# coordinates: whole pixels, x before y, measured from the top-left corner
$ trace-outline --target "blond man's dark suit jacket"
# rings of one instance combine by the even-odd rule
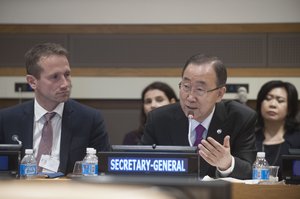
[[[255,111],[241,104],[234,101],[223,101],[216,104],[216,108],[209,127],[207,136],[210,136],[222,144],[225,136],[230,135],[231,154],[235,157],[235,166],[233,172],[229,175],[232,177],[242,179],[247,179],[251,178],[252,164],[254,161],[256,156],[255,137],[254,130],[256,119],[257,119]],[[189,146],[188,137],[188,120],[181,108],[179,103],[177,103],[155,109],[148,114],[147,121],[142,139],[140,144],[147,145],[154,145],[152,144],[160,145]],[[203,176],[208,175],[212,177],[217,177],[219,172],[216,172],[216,168],[210,165],[201,158],[200,169],[200,175]],[[222,133],[218,134],[217,130],[222,131]]]
[[[83,105],[73,100],[68,100],[64,106],[62,121],[60,152],[60,162],[59,171],[60,171],[66,174],[72,172],[75,161],[82,160],[85,155],[87,147],[92,147],[99,151],[104,151],[109,150],[109,141],[103,118],[98,110],[93,109]],[[10,144],[15,143],[11,140],[12,135],[18,135],[19,139],[23,142],[22,155],[24,155],[24,150],[29,149],[33,147],[33,129],[34,107],[34,100],[29,101],[16,106],[0,110],[0,143]]]

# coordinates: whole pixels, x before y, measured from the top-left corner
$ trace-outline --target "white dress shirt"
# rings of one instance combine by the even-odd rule
[[[53,140],[51,156],[52,157],[58,160],[60,160],[60,150],[61,132],[62,116],[64,105],[64,103],[60,103],[52,112],[56,113],[54,117],[53,117],[51,121],[53,130]],[[41,138],[42,133],[42,129],[46,120],[43,116],[49,111],[45,110],[42,106],[41,107],[35,98],[34,105],[34,110],[33,139],[33,146],[35,157],[37,156],[39,145]]]

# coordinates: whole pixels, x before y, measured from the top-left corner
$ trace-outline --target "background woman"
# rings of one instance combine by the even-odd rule
[[[262,86],[258,94],[257,101],[257,106],[256,108],[258,116],[258,120],[256,134],[256,144],[258,151],[264,151],[269,165],[282,167],[281,162],[281,155],[285,154],[289,154],[289,148],[300,148],[300,138],[299,123],[296,118],[298,111],[298,94],[295,86],[288,82],[276,81],[269,81]],[[279,168],[279,179],[281,179],[281,171]]]
[[[125,145],[137,145],[140,140],[143,133],[144,127],[146,120],[148,112],[149,112],[154,109],[178,101],[177,97],[174,91],[168,84],[161,82],[154,82],[152,83],[143,89],[141,97],[142,103],[140,119],[140,124],[138,128],[138,129],[132,131],[126,134],[124,138],[123,143]]]

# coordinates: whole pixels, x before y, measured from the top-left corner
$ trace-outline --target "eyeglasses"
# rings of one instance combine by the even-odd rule
[[[208,93],[216,90],[224,86],[222,85],[220,86],[219,86],[215,88],[208,90],[206,90],[199,88],[194,89],[194,92],[196,96],[202,96]],[[192,87],[191,83],[187,83],[181,82],[179,84],[179,88],[183,91],[187,93],[190,93],[192,91]]]

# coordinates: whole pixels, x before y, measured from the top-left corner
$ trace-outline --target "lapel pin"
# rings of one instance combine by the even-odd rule
[[[222,129],[218,129],[217,132],[217,134],[221,134],[222,133]]]

